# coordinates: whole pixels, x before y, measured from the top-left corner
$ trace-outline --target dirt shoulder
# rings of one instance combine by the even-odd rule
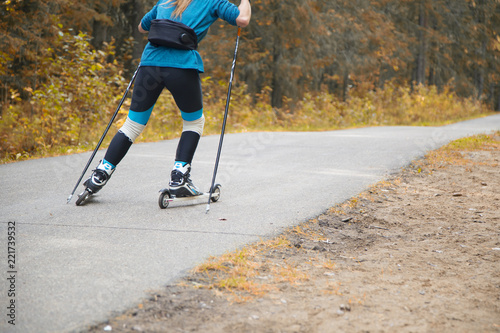
[[[108,330],[115,332],[417,332],[500,332],[500,138],[497,134],[478,139],[467,139],[428,155],[426,159],[416,162],[387,181],[377,184],[357,197],[332,208],[325,214],[292,228],[280,236],[207,261],[176,285],[168,286],[151,294],[151,298],[117,317],[88,330],[93,333]]]

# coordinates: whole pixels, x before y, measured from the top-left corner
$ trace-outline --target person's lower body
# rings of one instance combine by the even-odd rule
[[[165,67],[156,67],[146,66],[139,68],[133,90],[131,105],[126,121],[113,138],[104,157],[85,184],[94,193],[98,192],[107,182],[117,166],[125,156],[133,143],[142,132],[147,124],[156,102],[163,88],[168,88],[180,110],[183,121],[183,130],[178,145],[169,185],[172,195],[183,196],[195,195],[199,192],[190,179],[191,164],[203,131],[204,121],[201,83],[198,71],[193,69],[184,69]]]

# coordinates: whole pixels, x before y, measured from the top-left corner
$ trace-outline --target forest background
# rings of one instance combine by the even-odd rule
[[[228,123],[229,132],[264,130],[325,130],[359,126],[396,125],[433,125],[475,117],[500,110],[500,0],[299,0],[288,2],[277,0],[254,0],[252,22],[242,33]],[[93,149],[117,106],[139,62],[147,37],[138,32],[137,27],[142,17],[155,4],[156,0],[0,0],[0,158],[2,162]],[[236,28],[218,20],[198,49],[204,60],[206,73],[202,75],[206,123],[205,134],[217,134],[224,111],[230,69],[236,37]],[[139,141],[150,141],[178,137],[183,126],[170,94],[163,93],[154,110],[152,119]],[[113,127],[119,127],[127,115],[129,99],[126,100]]]

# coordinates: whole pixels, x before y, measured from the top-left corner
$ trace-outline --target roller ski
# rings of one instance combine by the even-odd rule
[[[200,191],[193,183],[190,178],[190,165],[187,164],[183,166],[176,166],[171,173],[171,179],[169,183],[169,187],[161,190],[158,202],[161,209],[165,209],[173,202],[177,202],[188,201],[198,199],[209,199],[213,202],[219,201],[220,193],[221,184],[215,184],[209,192],[205,193]]]
[[[83,205],[86,201],[87,202],[90,197],[95,194],[102,189],[109,179],[114,170],[108,171],[99,168],[94,170],[90,177],[82,184],[85,186],[85,190],[80,194],[79,193],[78,198],[76,201],[77,206]]]

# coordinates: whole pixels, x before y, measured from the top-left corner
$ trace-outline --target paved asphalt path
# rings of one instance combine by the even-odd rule
[[[78,207],[73,202],[66,204],[66,200],[89,157],[89,153],[20,162],[0,166],[0,332],[69,332],[80,331],[138,303],[148,292],[173,282],[210,255],[218,255],[247,243],[277,234],[285,228],[319,215],[335,204],[354,196],[427,152],[460,137],[500,130],[500,114],[490,117],[468,121],[442,127],[382,127],[320,132],[248,133],[226,135],[217,179],[222,185],[221,201],[211,204],[211,211],[205,215],[206,201],[196,205],[160,209],[157,202],[160,189],[167,185],[177,140],[134,145],[120,165],[107,186],[87,205]],[[191,177],[199,187],[207,190],[210,184],[218,142],[218,135],[204,137],[200,143]],[[15,269],[8,268],[7,248],[8,222],[15,222]],[[15,327],[8,323],[10,300],[15,300]],[[105,152],[100,151],[91,167],[95,167]],[[9,295],[9,289],[15,289],[15,296]]]

